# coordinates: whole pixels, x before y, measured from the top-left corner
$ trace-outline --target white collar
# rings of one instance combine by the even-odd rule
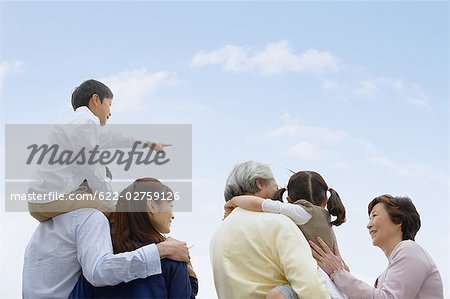
[[[86,106],[81,106],[76,109],[75,112],[77,115],[77,117],[82,117],[82,118],[91,120],[98,124],[100,124],[100,121],[97,116],[93,114],[91,110]]]

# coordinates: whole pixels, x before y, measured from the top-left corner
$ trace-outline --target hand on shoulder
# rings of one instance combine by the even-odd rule
[[[156,245],[160,255],[161,259],[168,258],[177,261],[186,262],[190,261],[189,251],[186,243],[169,237],[164,241],[157,244]]]

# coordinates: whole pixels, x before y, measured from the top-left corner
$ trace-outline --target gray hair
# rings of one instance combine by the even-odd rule
[[[269,165],[254,161],[248,161],[243,163],[236,165],[231,172],[227,180],[224,192],[224,196],[226,201],[230,201],[233,197],[246,194],[254,194],[260,190],[256,184],[256,179],[261,179],[265,181],[269,181],[275,179]]]

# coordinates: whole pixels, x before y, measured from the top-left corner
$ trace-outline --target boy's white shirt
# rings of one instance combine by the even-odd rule
[[[115,133],[104,126],[101,126],[99,120],[87,107],[83,106],[78,108],[72,118],[68,123],[70,125],[55,125],[53,132],[49,137],[49,144],[58,144],[62,148],[70,149],[76,152],[85,147],[85,153],[88,158],[89,155],[88,151],[93,149],[97,144],[100,150],[116,148],[130,148],[136,142],[135,138],[125,136]],[[56,192],[59,194],[69,194],[78,188],[82,182],[86,179],[93,192],[112,192],[110,181],[106,176],[106,171],[105,166],[98,163],[91,165],[85,163],[82,165],[73,164],[69,165],[40,165],[37,170],[37,180],[31,184],[29,192],[43,193]]]

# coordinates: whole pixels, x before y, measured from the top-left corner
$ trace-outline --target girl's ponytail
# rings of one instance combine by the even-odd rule
[[[330,198],[328,199],[327,208],[330,214],[337,217],[334,221],[331,222],[331,225],[339,226],[340,225],[346,221],[346,211],[344,206],[338,194],[334,189],[330,188],[328,188],[328,190],[331,194]]]

